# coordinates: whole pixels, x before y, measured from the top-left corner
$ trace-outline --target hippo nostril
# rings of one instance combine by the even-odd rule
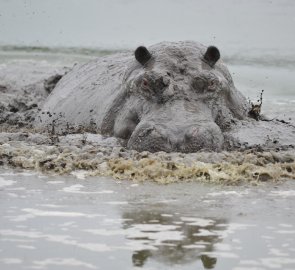
[[[154,130],[154,128],[152,127],[148,127],[150,128],[144,128],[139,132],[137,136],[140,138],[145,138],[145,137],[150,135]]]
[[[130,138],[127,144],[127,147],[133,149],[140,151],[146,151],[155,152],[160,151],[171,152],[173,141],[172,143],[173,138],[170,138],[167,133],[167,131],[160,126],[156,126],[143,124],[136,129]]]
[[[220,128],[214,123],[209,124],[205,125],[196,125],[188,127],[184,132],[182,144],[179,149],[183,152],[193,152],[198,151],[202,149],[207,150],[220,150],[223,144],[224,140]]]
[[[192,126],[187,129],[186,129],[183,137],[183,141],[181,147],[180,145],[180,150],[183,152],[187,152],[198,151],[201,149],[209,149],[210,147],[210,138],[211,136],[206,127],[200,126]]]

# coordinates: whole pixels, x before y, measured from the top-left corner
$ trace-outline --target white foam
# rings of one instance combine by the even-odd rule
[[[19,196],[17,194],[13,193],[7,193],[7,196],[14,198],[18,198]]]
[[[153,220],[149,220],[149,223],[159,223],[160,221],[156,219],[151,219]]]
[[[147,239],[151,242],[149,242],[149,246],[154,246],[163,245],[163,242],[170,241],[181,241],[185,238],[182,231],[169,231],[171,230],[165,231],[156,231],[152,232],[142,231],[140,229],[132,227],[132,228],[127,229],[126,233],[126,237],[130,239],[139,238]]]
[[[84,186],[80,184],[75,184],[77,185],[72,185],[68,187],[63,188],[62,190],[65,192],[75,193],[79,193],[82,188],[84,188]]]
[[[295,234],[295,230],[278,230],[277,233],[282,234]]]
[[[175,225],[171,225],[153,224],[135,224],[131,227],[133,228],[140,231],[156,232],[163,231],[167,231],[176,230],[180,227]]]
[[[115,218],[116,219],[112,218],[104,218],[103,222],[107,224],[107,226],[110,226],[110,224],[112,225],[117,224],[121,224],[125,221],[132,220],[134,219],[129,219]]]
[[[90,172],[88,172],[84,170],[78,170],[71,172],[72,175],[79,179],[80,179],[84,180],[88,174]]]
[[[173,217],[173,215],[171,214],[161,214],[162,217]]]
[[[134,184],[130,185],[130,187],[138,187],[140,185],[138,184]]]
[[[21,264],[23,261],[21,259],[17,258],[0,258],[0,262],[4,263],[5,264]]]
[[[124,235],[128,239],[137,239],[136,243],[129,242],[127,249],[140,250],[140,248],[148,249],[153,250],[157,248],[154,246],[167,244],[166,241],[180,241],[184,239],[183,231],[177,231],[179,228],[179,226],[172,225],[150,224],[136,224],[130,227],[123,230],[114,229],[116,230],[106,229],[89,229],[83,231],[96,235],[103,236],[107,236]],[[201,246],[203,247],[206,245],[203,243],[199,244],[195,244],[199,247]],[[125,249],[125,247],[113,247],[113,249]],[[142,241],[138,242],[138,239],[145,239],[142,243]],[[169,246],[172,243],[168,243]],[[172,246],[176,246],[173,243]]]
[[[55,181],[52,180],[50,181],[48,181],[47,184],[55,184],[53,185],[58,184],[63,184],[64,182],[65,181],[53,180]]]
[[[262,265],[268,267],[272,269],[276,268],[279,269],[285,269],[285,267],[283,266],[290,264],[293,266],[295,265],[295,260],[294,258],[276,257],[273,257],[269,258],[263,258],[259,260],[262,262]]]
[[[70,222],[66,222],[59,225],[61,227],[73,227],[77,226],[76,223],[77,222],[71,221]]]
[[[88,214],[77,212],[72,212],[54,211],[46,211],[38,209],[26,208],[25,208],[21,210],[23,211],[33,215],[34,216],[53,217],[83,217],[92,218],[100,216],[101,215],[93,214]]]
[[[279,257],[277,256],[284,256],[282,257],[289,256],[289,254],[287,253],[285,253],[279,250],[280,249],[271,248],[269,252],[270,256],[271,255]]]
[[[27,189],[24,187],[16,187],[14,188],[7,188],[7,190],[12,191],[23,191]]]
[[[49,269],[50,266],[57,266],[76,267],[84,267],[90,269],[97,269],[95,266],[89,263],[86,263],[82,261],[78,260],[74,258],[47,258],[47,259],[40,261],[33,261],[34,267],[36,269]]]
[[[191,244],[193,245],[184,245],[183,248],[188,249],[205,249],[206,247],[206,245],[204,245],[198,244],[200,245],[196,244]]]
[[[272,240],[276,238],[272,236],[262,235],[261,234],[261,238],[269,240]]]
[[[226,258],[238,258],[240,257],[236,254],[229,252],[222,252],[215,251],[211,252],[204,252],[200,253],[203,255],[207,255],[211,257]]]
[[[204,229],[200,229],[198,233],[195,233],[192,235],[197,236],[215,236],[219,234],[216,232],[211,231]]]
[[[287,228],[291,228],[294,226],[291,224],[286,224],[283,223],[279,224],[279,226]]]
[[[88,194],[111,194],[115,192],[113,190],[109,190],[93,191],[82,191],[80,190],[86,187],[80,184],[76,184],[68,187],[63,188],[62,191],[70,193]]]
[[[295,195],[295,190],[287,190],[283,191],[271,191],[270,197],[271,196],[286,197],[294,197]]]
[[[27,220],[30,219],[34,218],[35,216],[31,214],[23,214],[25,215],[11,216],[7,217],[9,218],[9,220],[16,222],[22,222]]]
[[[215,249],[219,251],[231,251],[232,249],[230,245],[228,244],[220,243],[216,243],[214,246]]]
[[[248,267],[236,267],[232,269],[235,270],[265,270],[265,268],[257,267],[253,266],[255,267],[250,267],[246,266]]]
[[[18,245],[16,246],[23,249],[27,249],[32,250],[36,249],[36,247],[28,245]]]
[[[152,245],[150,240],[141,240],[137,239],[136,241],[131,241],[127,242],[125,246],[119,247],[117,248],[123,250],[140,251],[144,250],[157,251],[158,249],[159,248]]]
[[[0,188],[3,187],[10,186],[16,183],[16,181],[11,180],[7,180],[1,177],[0,178]]]
[[[209,196],[215,197],[218,196],[236,196],[240,197],[244,195],[246,195],[250,192],[246,191],[241,192],[235,191],[222,191],[218,192],[213,192],[206,194]]]
[[[1,237],[1,242],[8,242],[23,243],[30,243],[34,242],[33,240],[29,239],[22,239],[8,238],[4,238],[2,235]]]
[[[36,231],[26,231],[6,230],[0,230],[0,234],[7,236],[22,237],[32,239],[44,239],[49,242],[53,242],[62,244],[67,245],[74,246],[87,250],[98,252],[112,251],[113,249],[112,247],[105,245],[107,244],[93,243],[81,243],[81,241],[75,240],[70,237],[71,236],[65,235],[60,235],[44,234],[40,232]]]
[[[62,208],[65,207],[61,205],[49,204],[39,204],[38,206],[46,207],[51,208]]]
[[[257,261],[253,260],[240,260],[240,264],[256,266],[260,265],[261,264]]]
[[[20,176],[18,175],[23,176],[32,176],[38,174],[35,172],[6,172],[4,173],[0,173],[1,176]]]
[[[105,204],[116,205],[126,205],[129,203],[126,201],[108,201],[110,202],[106,202]]]
[[[250,227],[254,227],[257,225],[253,224],[246,224],[234,223],[230,223],[228,224],[227,224],[225,229],[223,230],[214,230],[210,231],[204,230],[200,230],[200,233],[206,235],[207,232],[209,236],[210,235],[217,235],[221,238],[226,238],[231,234],[235,233],[238,230],[242,230],[247,229]],[[219,227],[225,227],[225,224],[219,224]]]
[[[123,230],[118,230],[102,229],[88,229],[83,231],[96,235],[107,236],[121,235],[125,235],[127,233]]]
[[[201,218],[187,217],[181,217],[181,220],[187,223],[188,225],[195,226],[205,227],[215,224],[214,220]]]

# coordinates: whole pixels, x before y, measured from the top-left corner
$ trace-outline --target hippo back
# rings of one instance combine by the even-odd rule
[[[125,52],[96,59],[81,66],[79,65],[75,66],[72,71],[65,75],[56,86],[47,99],[36,121],[36,126],[40,128],[47,128],[54,123],[55,131],[64,131],[69,128],[75,129],[92,126],[99,130],[108,107],[114,103],[120,91],[127,67],[130,69],[134,60],[131,52]]]

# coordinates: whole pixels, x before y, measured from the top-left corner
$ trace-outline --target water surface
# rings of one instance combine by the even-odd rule
[[[161,186],[151,183],[138,183],[130,181],[116,181],[112,179],[98,177],[78,180],[75,176],[59,177],[48,177],[34,173],[6,171],[2,170],[0,174],[0,269],[159,269],[295,269],[295,228],[294,209],[295,183],[290,181],[280,185],[270,184],[254,187],[249,186],[237,187],[225,187],[194,183],[176,184]]]

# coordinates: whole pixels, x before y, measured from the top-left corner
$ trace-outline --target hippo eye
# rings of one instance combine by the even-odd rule
[[[208,81],[208,85],[207,89],[211,91],[215,90],[217,85],[217,80],[215,79],[210,80]]]
[[[205,75],[194,78],[192,83],[192,87],[199,92],[209,91],[213,91],[217,88],[219,80],[218,79],[215,75],[209,74],[203,74]]]
[[[206,87],[207,83],[205,79],[201,77],[198,77],[194,79],[192,84],[193,88],[199,91],[204,91]]]

